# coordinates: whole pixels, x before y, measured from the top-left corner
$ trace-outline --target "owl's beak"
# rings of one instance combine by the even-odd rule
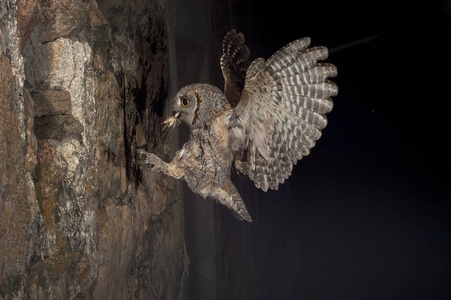
[[[163,129],[164,130],[168,128],[169,127],[175,128],[175,126],[181,123],[178,117],[180,114],[180,112],[177,112],[174,116],[170,117],[169,117],[161,124],[164,124]]]

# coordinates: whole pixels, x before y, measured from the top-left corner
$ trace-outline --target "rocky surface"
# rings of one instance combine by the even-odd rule
[[[137,146],[143,146],[167,159],[172,155],[176,138],[172,135],[161,135],[160,125],[169,86],[168,14],[158,1],[101,1],[5,0],[0,2],[0,261],[0,299],[183,299],[188,263],[185,247],[183,208],[180,184],[169,178],[153,174],[137,165],[134,152]]]

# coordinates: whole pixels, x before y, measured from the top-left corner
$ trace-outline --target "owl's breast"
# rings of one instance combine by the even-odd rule
[[[230,177],[232,156],[231,151],[227,146],[227,137],[222,136],[223,131],[218,131],[214,126],[206,126],[206,127],[192,134],[190,140],[185,144],[180,152],[180,159],[184,166],[184,170],[185,180],[191,188],[202,188],[211,183],[222,184],[226,179]]]

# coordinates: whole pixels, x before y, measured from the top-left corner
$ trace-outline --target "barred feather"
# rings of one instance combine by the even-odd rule
[[[246,72],[250,64],[249,57],[250,52],[248,48],[244,43],[245,41],[242,33],[237,33],[236,30],[231,30],[225,35],[223,42],[223,55],[221,56],[220,63],[225,82],[224,91],[227,99],[233,108],[235,107],[239,101],[244,84]]]
[[[310,38],[302,38],[287,45],[278,51],[266,61],[261,58],[256,60],[251,63],[246,75],[246,80],[239,104],[235,107],[234,112],[240,121],[241,125],[249,136],[249,141],[247,147],[247,158],[236,161],[236,166],[239,171],[249,176],[256,186],[266,191],[268,188],[275,189],[291,175],[293,164],[310,153],[310,149],[314,147],[317,140],[321,137],[322,131],[327,125],[327,115],[333,108],[331,97],[337,95],[338,89],[336,85],[327,79],[337,75],[336,67],[328,63],[318,63],[318,60],[325,60],[329,54],[326,47],[317,47],[307,48],[310,44]]]

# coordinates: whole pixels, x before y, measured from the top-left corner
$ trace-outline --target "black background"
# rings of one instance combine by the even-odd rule
[[[268,57],[290,41],[305,36],[312,37],[312,45],[324,45],[330,49],[329,61],[338,67],[338,76],[332,80],[339,86],[339,94],[334,99],[334,110],[328,115],[329,124],[311,154],[296,165],[292,177],[276,191],[261,192],[248,180],[234,175],[234,181],[246,202],[254,222],[250,224],[236,221],[226,209],[216,204],[222,222],[217,230],[222,287],[221,298],[232,299],[451,299],[451,200],[449,140],[450,66],[449,62],[451,29],[449,2],[442,1],[422,3],[383,1],[370,2],[332,1],[224,1],[213,4],[210,17],[213,25],[212,46],[220,49],[223,35],[232,27],[244,33],[252,57]],[[222,86],[219,64],[211,63],[211,83]],[[181,1],[193,8],[203,1]],[[221,53],[216,51],[211,55],[215,60]],[[205,17],[195,13],[193,19]]]

